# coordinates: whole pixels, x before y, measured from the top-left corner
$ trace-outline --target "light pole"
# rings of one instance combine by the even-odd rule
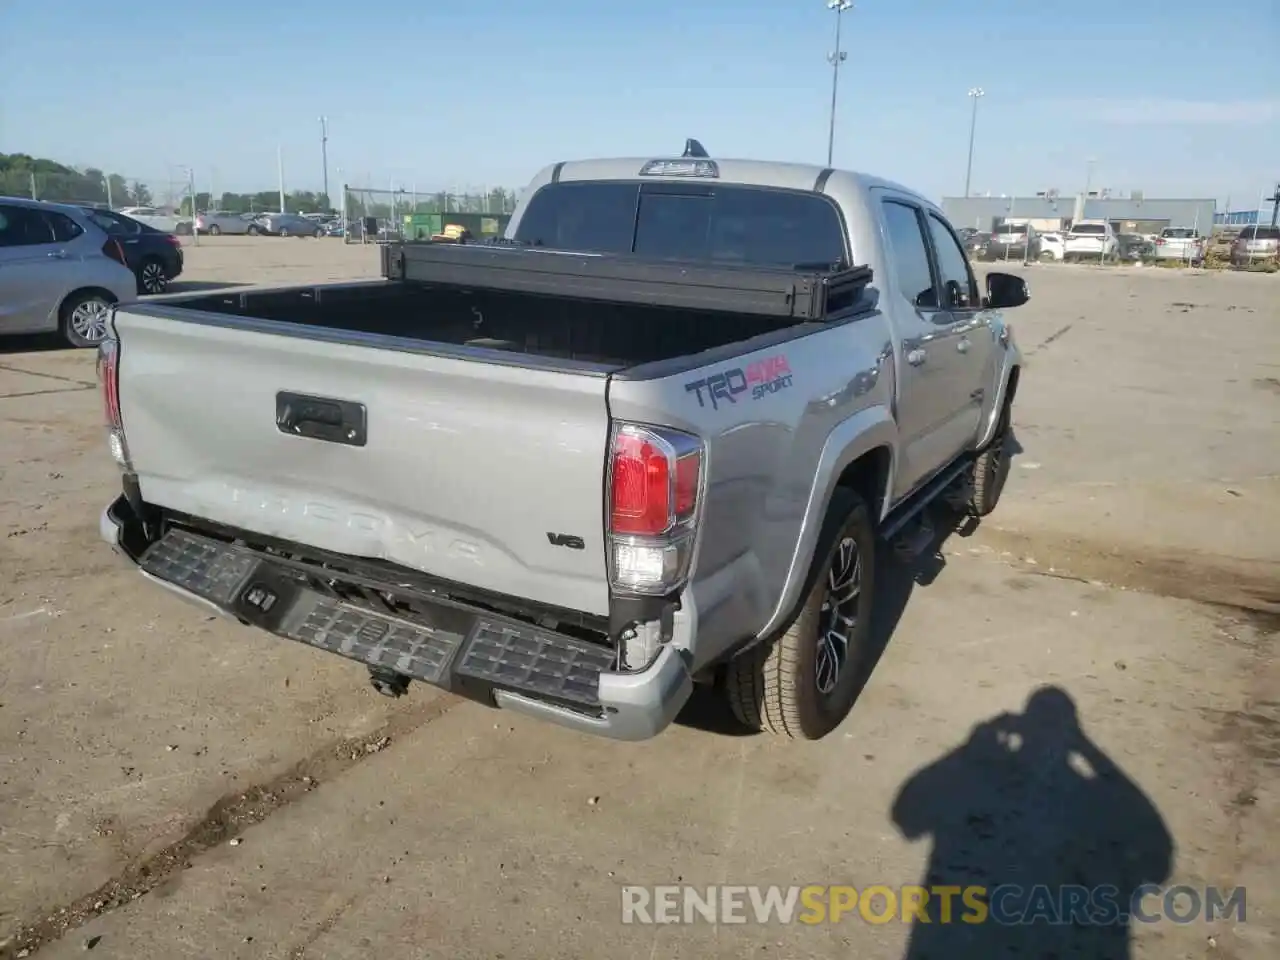
[[[323,166],[323,190],[326,202],[331,210],[332,206],[328,191],[327,139],[327,118],[322,115],[319,119],[321,130],[322,162]]]
[[[970,195],[971,177],[973,161],[976,126],[976,119],[979,99],[985,96],[985,91],[980,86],[969,89],[967,96],[972,99],[971,124],[964,194],[967,199]]]
[[[828,8],[836,12],[835,49],[826,56],[833,69],[833,76],[829,128],[829,137],[827,159],[827,167],[831,166],[833,161],[834,141],[839,72],[840,64],[847,59],[847,53],[840,49],[842,14],[854,6],[852,0],[828,0]]]

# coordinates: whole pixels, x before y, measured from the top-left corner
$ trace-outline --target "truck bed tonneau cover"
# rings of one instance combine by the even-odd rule
[[[384,278],[424,284],[448,284],[489,290],[549,295],[619,303],[637,302],[654,305],[814,321],[825,320],[830,313],[848,307],[872,278],[871,267],[859,266],[829,270],[779,267],[724,265],[647,259],[633,256],[601,255],[511,246],[460,244],[425,241],[385,245],[381,252]]]

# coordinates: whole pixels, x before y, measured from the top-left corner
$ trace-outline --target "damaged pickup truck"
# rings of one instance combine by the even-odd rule
[[[876,555],[887,543],[910,554],[929,540],[921,509],[936,499],[979,516],[994,509],[1007,474],[1006,444],[1021,361],[1002,310],[1027,302],[1027,286],[1015,276],[990,272],[981,291],[957,235],[936,206],[901,186],[860,174],[805,165],[712,159],[696,148],[681,157],[558,162],[536,176],[498,244],[406,243],[382,247],[382,280],[203,294],[119,307],[98,358],[111,453],[122,473],[123,493],[101,514],[101,535],[154,583],[223,617],[366,664],[379,691],[397,696],[416,679],[476,700],[603,736],[635,741],[656,735],[674,719],[698,681],[719,684],[741,722],[798,739],[822,738],[850,712],[867,652]]]

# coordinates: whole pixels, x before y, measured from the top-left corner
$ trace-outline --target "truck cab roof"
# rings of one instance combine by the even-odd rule
[[[715,167],[717,175],[709,177],[684,177],[641,174],[646,165],[656,162],[696,162],[698,158],[661,156],[649,157],[602,158],[561,162],[548,165],[537,174],[529,186],[534,189],[552,182],[579,181],[635,181],[689,180],[836,194],[842,191],[863,191],[877,186],[914,197],[931,206],[936,206],[915,191],[889,180],[860,172],[844,170],[813,164],[758,160],[707,158]]]

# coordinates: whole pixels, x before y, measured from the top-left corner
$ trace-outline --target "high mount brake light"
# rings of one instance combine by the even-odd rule
[[[696,437],[675,430],[622,423],[615,425],[610,449],[608,498],[610,573],[613,586],[623,591],[645,594],[664,594],[677,589],[688,575],[703,479],[703,445]]]
[[[663,176],[686,177],[719,178],[719,167],[714,161],[707,159],[675,159],[673,160],[652,160],[644,164],[640,171],[640,176]]]

